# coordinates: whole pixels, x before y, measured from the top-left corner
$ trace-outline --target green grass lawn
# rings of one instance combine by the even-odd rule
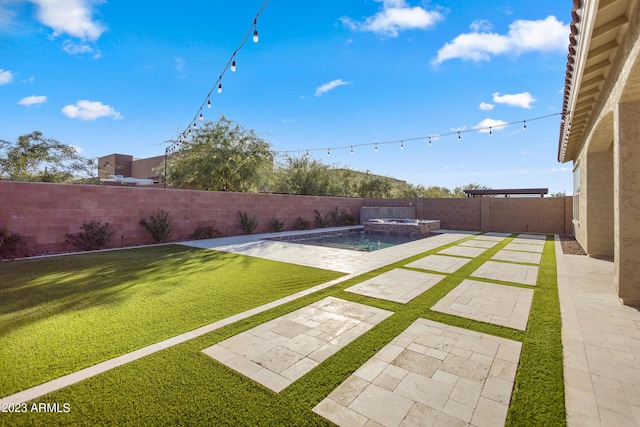
[[[0,367],[0,397],[10,394],[179,334],[341,276],[340,273],[227,253],[170,245],[163,246],[0,263]]]
[[[53,422],[57,425],[293,425],[331,425],[328,421],[314,414],[311,409],[372,356],[417,319],[421,317],[522,342],[521,358],[507,420],[509,426],[537,425],[554,426],[565,425],[559,304],[557,290],[554,244],[552,239],[547,240],[542,258],[527,332],[448,315],[429,310],[435,303],[513,239],[509,238],[484,253],[407,304],[401,304],[344,292],[345,288],[443,249],[444,246],[368,273],[246,319],[50,394],[36,401],[51,403],[70,403],[72,412],[65,414],[13,414],[3,422],[15,425],[27,425]],[[390,310],[395,313],[278,394],[272,392],[202,353],[203,349],[248,329],[319,300],[327,296],[333,296]]]

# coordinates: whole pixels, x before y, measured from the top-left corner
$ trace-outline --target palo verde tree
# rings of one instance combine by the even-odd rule
[[[238,123],[221,116],[217,122],[206,121],[202,127],[192,130],[190,137],[178,144],[178,149],[169,155],[167,162],[167,182],[176,187],[203,190],[243,192],[257,191],[264,176],[271,170],[273,162],[269,144],[253,131],[245,128]],[[159,168],[164,172],[164,164]]]
[[[11,142],[4,140],[0,140],[0,179],[19,181],[44,182],[67,182],[75,178],[92,176],[96,173],[94,160],[85,158],[79,155],[75,147],[61,143],[54,139],[44,138],[41,132],[35,131],[30,134],[19,136],[17,142]]]

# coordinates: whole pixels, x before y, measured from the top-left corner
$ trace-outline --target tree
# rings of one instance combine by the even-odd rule
[[[464,190],[490,190],[491,188],[487,186],[478,184],[476,183],[471,183],[461,187],[456,187],[453,192],[452,197],[461,198],[467,197],[466,193],[464,193]]]
[[[86,177],[95,175],[95,163],[93,159],[88,159],[79,155],[75,147],[63,144],[54,139],[44,138],[41,132],[35,131],[29,134],[20,136],[16,142],[0,140],[0,179],[4,179],[16,181],[47,182],[67,182],[78,177]]]
[[[566,197],[567,195],[565,191],[560,191],[562,192],[554,192],[549,194],[549,197],[559,198],[560,197]]]
[[[278,168],[275,173],[273,192],[280,193],[306,195],[326,196],[333,195],[333,190],[334,180],[331,178],[336,175],[331,173],[331,166],[324,164],[318,160],[310,160],[308,157],[304,156],[300,158],[288,157],[283,165]]]
[[[168,157],[166,181],[175,187],[203,190],[244,192],[256,191],[273,164],[270,144],[261,138],[252,130],[248,130],[238,123],[221,116],[217,122],[205,122],[203,127],[194,130],[191,137],[180,144],[179,149]],[[164,172],[164,164],[159,168]]]

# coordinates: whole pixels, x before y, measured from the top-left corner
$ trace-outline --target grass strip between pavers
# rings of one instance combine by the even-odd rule
[[[12,425],[33,424],[55,420],[57,425],[273,425],[332,425],[310,410],[370,358],[418,318],[422,317],[459,327],[523,342],[520,364],[506,425],[564,425],[564,409],[561,347],[556,348],[553,342],[560,343],[559,310],[555,272],[555,257],[552,240],[547,240],[538,275],[538,286],[534,287],[534,300],[526,332],[431,311],[431,307],[482,264],[513,239],[507,238],[408,303],[402,304],[345,292],[346,288],[474,237],[466,238],[373,271],[244,320],[53,393],[35,402],[67,402],[72,406],[69,414],[12,414]],[[326,360],[280,393],[274,393],[204,354],[201,350],[230,337],[317,301],[328,296],[332,296],[389,310],[394,314]]]

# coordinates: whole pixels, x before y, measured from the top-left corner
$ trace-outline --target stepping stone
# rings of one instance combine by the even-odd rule
[[[455,288],[433,306],[432,310],[457,316],[521,330],[526,330],[534,290],[470,280],[465,280]]]
[[[529,245],[544,246],[545,242],[546,241],[540,240],[535,240],[522,238],[518,237],[518,238],[513,239],[511,243],[526,245]]]
[[[471,276],[493,280],[497,280],[521,284],[535,286],[537,281],[538,267],[534,266],[530,266],[500,262],[491,261],[487,261],[471,274]]]
[[[503,248],[507,250],[518,251],[524,251],[529,252],[542,253],[545,245],[535,244],[523,244],[515,242],[511,242]]]
[[[441,272],[446,273],[453,273],[466,264],[471,261],[471,259],[448,256],[436,255],[430,255],[406,265],[406,267],[416,268]]]
[[[420,318],[372,357],[316,406],[314,412],[340,426],[368,425],[382,425],[386,426],[429,425],[464,426],[469,425],[504,425],[520,356],[522,343],[467,330]]]
[[[345,291],[376,298],[402,303],[407,303],[436,284],[446,276],[437,274],[425,273],[401,269],[394,269],[392,270],[348,288]]]
[[[507,237],[511,236],[511,233],[499,232],[488,232],[481,236],[486,236],[503,237]]]
[[[479,240],[492,241],[499,242],[504,240],[504,237],[491,235],[484,234],[486,235],[480,235],[474,238],[473,240]]]
[[[519,251],[499,250],[491,259],[511,262],[526,263],[536,264],[540,264],[541,258],[541,254],[537,253],[525,252]]]
[[[480,240],[476,239],[472,239],[459,244],[461,245],[459,246],[465,246],[483,248],[488,249],[486,248],[491,248],[497,244],[498,242],[494,241]]]
[[[390,311],[364,305],[332,297],[328,297],[315,303],[270,321],[202,350],[207,355],[274,391],[279,392],[310,371],[323,361],[391,315]]]
[[[479,248],[457,245],[444,249],[438,253],[442,254],[475,258],[487,250],[484,248]]]
[[[547,235],[541,234],[520,234],[516,237],[519,238],[524,239],[535,240],[546,241],[547,237]]]

